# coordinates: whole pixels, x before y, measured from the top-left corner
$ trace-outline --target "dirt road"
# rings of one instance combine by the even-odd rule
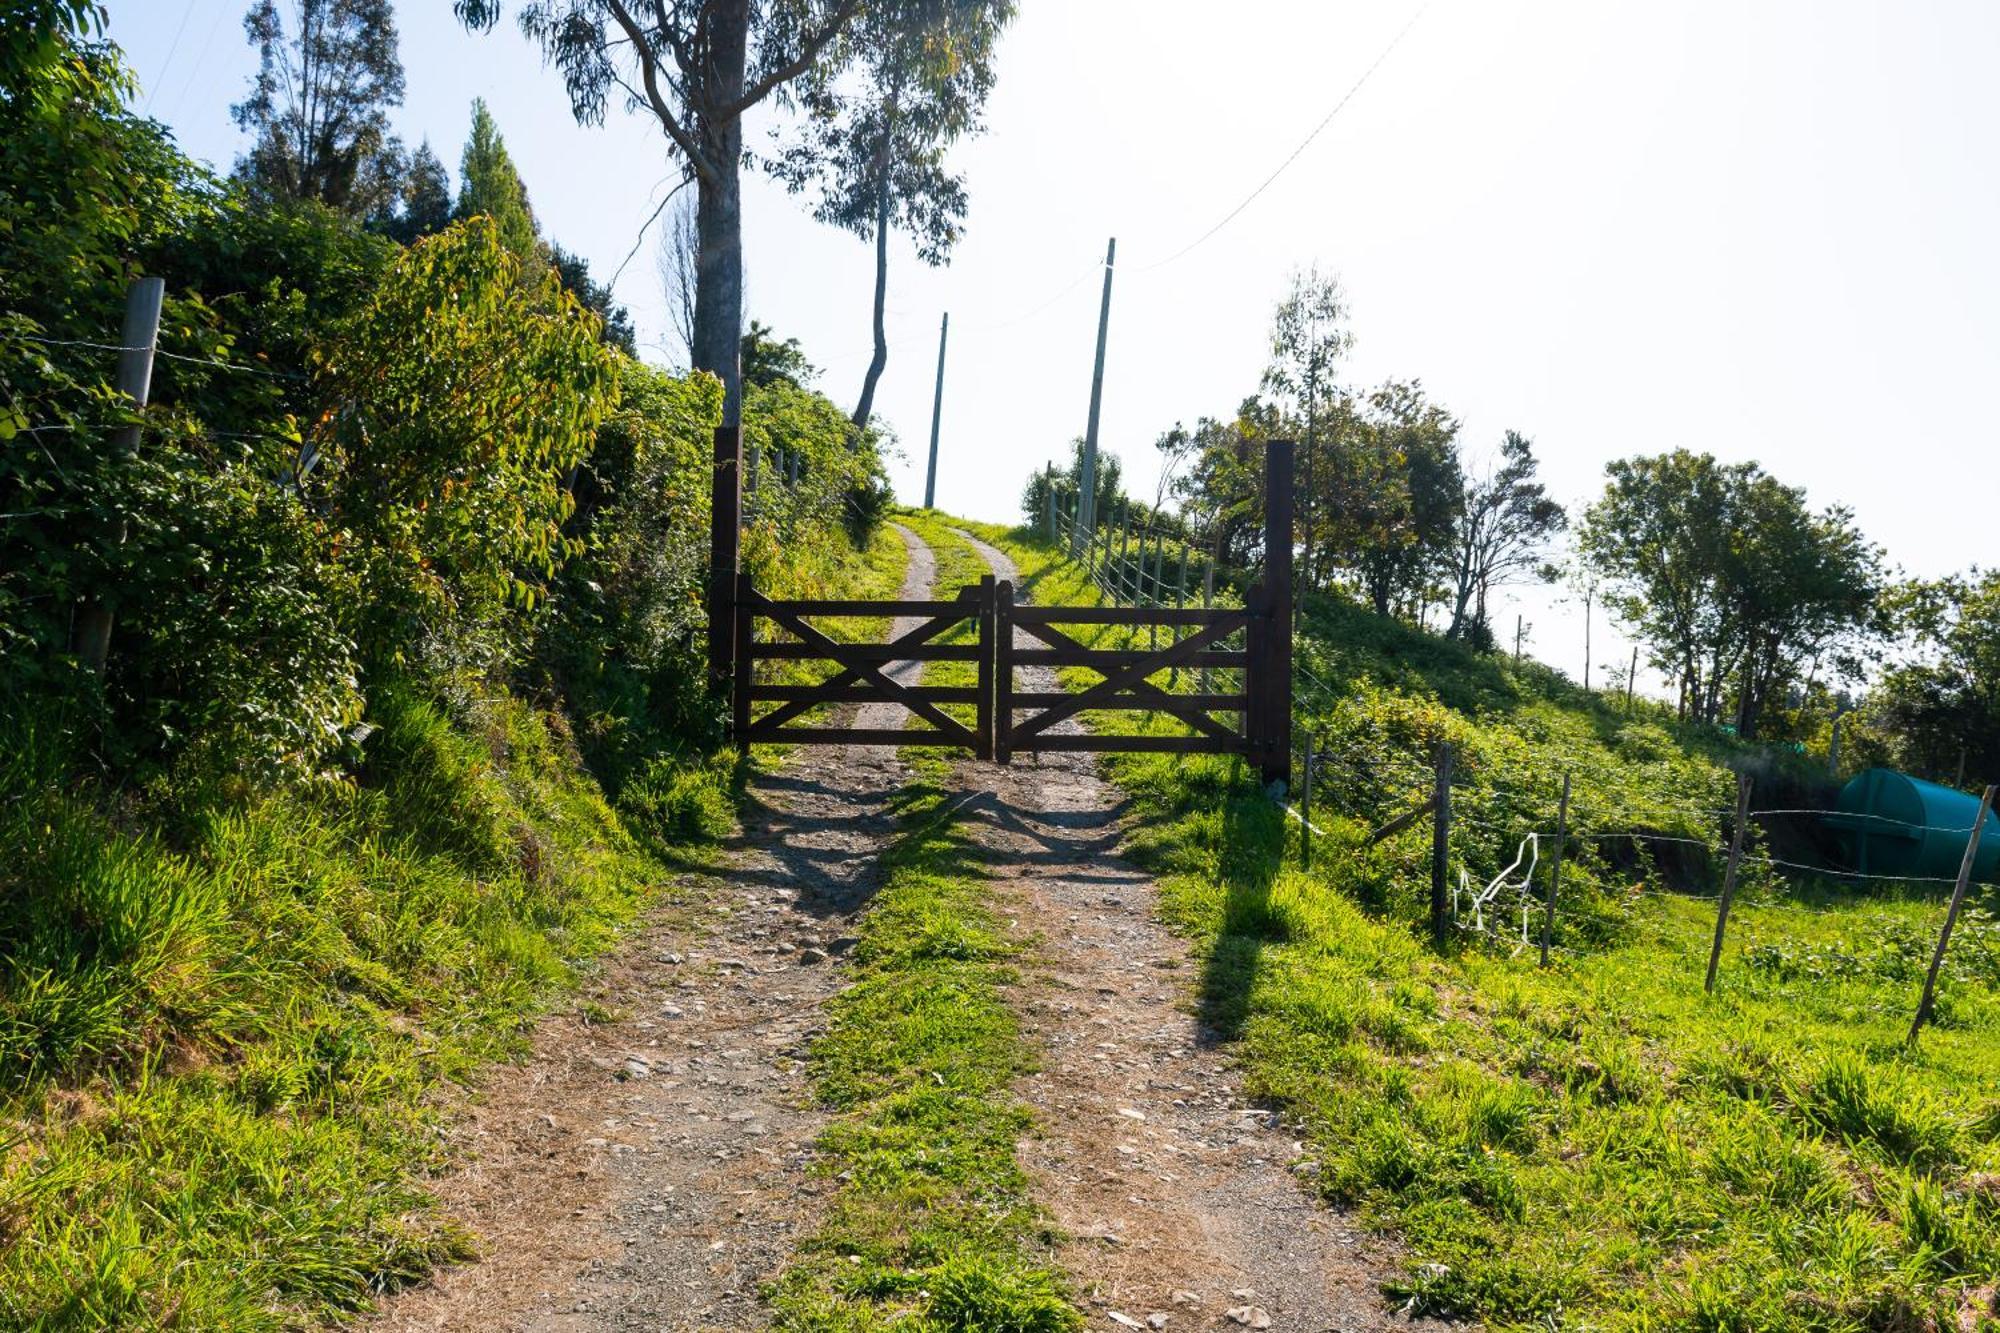
[[[820,749],[755,782],[743,830],[722,877],[690,876],[591,982],[583,1005],[541,1023],[526,1064],[495,1071],[458,1121],[454,1154],[470,1164],[439,1183],[445,1206],[478,1237],[482,1256],[384,1304],[383,1329],[750,1330],[769,1322],[756,1294],[815,1225],[821,1183],[807,1173],[823,1118],[811,1105],[802,1059],[842,978],[842,957],[876,881],[874,857],[893,831],[886,804],[906,776],[893,750]],[[1296,1177],[1298,1145],[1274,1115],[1245,1103],[1227,1053],[1195,1016],[1196,963],[1187,944],[1155,922],[1152,881],[1118,856],[1120,802],[1088,756],[1064,755],[1002,768],[966,763],[957,776],[967,790],[993,793],[966,808],[993,859],[996,902],[1028,949],[1012,998],[1041,1067],[1017,1086],[1040,1130],[1019,1146],[1042,1203],[1070,1237],[1060,1250],[1096,1330],[1164,1319],[1167,1329],[1347,1330],[1413,1327],[1385,1311],[1378,1285],[1392,1258],[1341,1215],[1317,1206]],[[911,556],[902,597],[931,596],[933,553],[901,528]],[[860,726],[899,726],[898,705],[864,705]],[[974,542],[999,577],[1015,573],[1004,553]]]

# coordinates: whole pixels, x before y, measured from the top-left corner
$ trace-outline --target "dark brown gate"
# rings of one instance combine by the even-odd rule
[[[1272,441],[1266,459],[1266,556],[1263,582],[1252,586],[1242,608],[1042,607],[1015,604],[1012,583],[986,578],[947,601],[776,600],[763,596],[737,568],[741,460],[741,431],[724,428],[716,434],[710,645],[711,679],[731,686],[733,736],[741,748],[757,743],[920,745],[963,747],[982,759],[1055,751],[1136,751],[1238,754],[1255,764],[1265,781],[1289,782],[1290,765],[1291,659],[1292,444]],[[1174,717],[1188,728],[1184,735],[1057,731],[1058,725],[1085,712],[1137,710]],[[813,619],[915,617],[919,623],[886,643],[849,643],[830,636]],[[974,662],[976,683],[970,687],[925,685],[898,679],[892,663]],[[813,710],[867,704],[899,705],[915,727],[865,726],[808,716]],[[1080,627],[1166,628],[1173,640],[1167,647],[1107,647],[1079,639]],[[1075,691],[1017,689],[1016,670],[1034,667],[1089,669],[1100,679]],[[834,671],[814,683],[760,683],[756,665],[776,661],[818,661]],[[1217,670],[1241,671],[1240,690],[1183,693],[1154,679]],[[970,727],[944,710],[947,705],[971,705],[976,719]],[[938,643],[958,626],[975,626],[970,641]],[[759,638],[760,621],[783,637]],[[1018,647],[1016,632],[1036,642]]]
[[[983,759],[992,755],[991,670],[993,661],[995,585],[991,577],[963,589],[954,601],[773,600],[756,591],[748,574],[740,574],[736,588],[733,732],[739,747],[765,742],[950,746],[967,748]],[[796,721],[815,709],[873,703],[900,705],[907,721],[928,723],[928,727],[868,727]],[[883,644],[838,641],[811,622],[816,618],[882,618],[921,618],[920,623]],[[897,680],[892,663],[974,662],[978,683],[967,687],[930,686]],[[826,680],[802,685],[759,682],[755,664],[773,661],[816,662],[837,668]],[[975,706],[976,722],[969,728],[942,709],[946,704]],[[937,639],[968,623],[975,628],[971,642],[939,643]],[[759,639],[756,628],[761,620],[788,638]],[[759,714],[758,704],[779,705]]]

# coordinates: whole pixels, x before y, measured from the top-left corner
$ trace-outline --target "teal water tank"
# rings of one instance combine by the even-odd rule
[[[1953,879],[1959,871],[1980,802],[1969,794],[1883,768],[1872,768],[1854,777],[1839,794],[1838,809],[1823,816],[1823,822],[1837,832],[1851,868],[1861,874]],[[1975,880],[1992,882],[2000,870],[2000,822],[1989,812],[1973,869]]]

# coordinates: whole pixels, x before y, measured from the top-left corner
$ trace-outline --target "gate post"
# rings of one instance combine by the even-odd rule
[[[1274,439],[1267,446],[1265,513],[1265,565],[1263,579],[1263,619],[1253,622],[1253,631],[1264,635],[1263,649],[1253,657],[1261,667],[1263,679],[1251,681],[1253,694],[1262,697],[1260,775],[1265,784],[1276,782],[1289,787],[1291,760],[1292,677],[1294,442]]]
[[[754,642],[753,585],[750,573],[738,572],[733,589],[733,644],[732,732],[740,754],[748,754],[751,719],[751,690],[754,666]]]
[[[988,762],[994,755],[994,692],[996,632],[996,577],[988,573],[980,578],[978,598],[978,641],[975,736],[975,758]]]
[[[995,591],[995,676],[992,694],[992,729],[994,758],[1002,765],[1011,764],[1011,744],[1013,673],[1013,632],[1014,586],[1012,581],[1003,579],[997,583]]]
[[[736,637],[735,630],[736,582],[740,567],[740,530],[742,487],[742,435],[740,426],[720,426],[714,431],[711,485],[711,554],[709,587],[708,668],[710,691],[720,695],[731,686]]]

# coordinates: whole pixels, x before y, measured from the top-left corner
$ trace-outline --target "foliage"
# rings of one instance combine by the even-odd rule
[[[739,358],[742,382],[746,387],[771,388],[782,384],[798,389],[808,389],[820,372],[806,357],[797,337],[778,339],[770,326],[753,319],[740,340]]]
[[[1542,562],[1548,541],[1568,525],[1564,509],[1536,478],[1538,466],[1530,439],[1510,430],[1502,440],[1500,465],[1466,484],[1457,542],[1452,615],[1445,636],[1492,641],[1487,599],[1492,589],[1533,570],[1551,578],[1553,572]]]
[[[1753,463],[1723,465],[1709,455],[1682,450],[1610,463],[1606,492],[1589,510],[1579,539],[1584,554],[1611,584],[1609,603],[1646,643],[1656,663],[1678,678],[1681,715],[1712,722],[1720,720],[1727,690],[1734,692],[1734,725],[1748,738],[1788,685],[1826,672],[1834,678],[1857,679],[1862,671],[1861,651],[1880,628],[1881,553],[1862,536],[1845,506],[1809,511],[1803,489],[1783,485]]]
[[[521,28],[561,73],[578,123],[600,124],[614,96],[655,121],[697,184],[699,260],[691,353],[692,367],[713,373],[724,382],[724,423],[741,422],[742,395],[737,358],[743,329],[743,276],[741,230],[742,115],[830,57],[827,51],[862,7],[861,0],[658,0],[647,8],[617,0],[525,0],[518,10]],[[470,29],[489,29],[501,16],[504,0],[454,0],[454,11]]]
[[[2000,572],[1974,570],[1965,575],[1894,588],[1890,605],[1915,656],[1888,669],[1870,697],[1871,712],[1893,734],[1894,760],[1904,767],[1953,782],[1961,774],[2000,775]]]
[[[539,228],[528,202],[525,186],[514,166],[495,121],[482,98],[475,98],[472,108],[472,122],[460,165],[460,190],[454,216],[461,221],[483,216],[492,220],[501,244],[527,266],[539,261]]]
[[[259,69],[247,98],[231,109],[237,124],[256,138],[250,150],[237,164],[236,174],[259,199],[321,202],[351,217],[366,218],[391,209],[403,170],[401,146],[388,129],[388,110],[402,103],[405,83],[390,0],[301,0],[293,7],[298,30],[288,38],[275,0],[254,0],[243,20],[248,41],[259,50]]]
[[[412,247],[325,354],[319,371],[327,400],[340,405],[315,423],[314,442],[325,459],[315,490],[327,497],[354,544],[353,560],[363,584],[359,643],[373,665],[424,659],[441,666],[486,669],[518,645],[521,630],[507,612],[537,605],[560,561],[576,549],[562,529],[574,503],[564,483],[616,402],[617,360],[600,342],[595,319],[564,292],[551,273],[525,274],[494,223],[483,215]]]
[[[586,309],[597,315],[602,325],[602,336],[607,343],[633,358],[637,355],[636,333],[628,310],[616,302],[609,286],[597,283],[591,276],[588,261],[557,244],[549,249],[549,261],[562,285]]]
[[[1096,462],[1095,485],[1099,516],[1108,517],[1121,500],[1122,465],[1116,453],[1100,449]],[[1070,455],[1066,465],[1053,471],[1054,492],[1065,513],[1073,513],[1081,482],[1085,447],[1084,439],[1078,438],[1071,442]],[[1051,484],[1051,475],[1047,470],[1030,474],[1022,495],[1022,513],[1030,526],[1038,526],[1043,522]]]
[[[1949,1018],[1912,1051],[1902,1042],[1943,907],[1936,891],[1764,879],[1738,893],[1717,996],[1701,991],[1715,907],[1678,889],[1714,892],[1716,813],[1733,783],[1717,759],[1754,760],[1644,704],[1630,718],[1531,664],[1521,667],[1341,604],[1308,598],[1300,622],[1308,669],[1332,690],[1302,698],[1302,711],[1336,760],[1314,796],[1315,868],[1301,868],[1297,828],[1231,760],[1117,756],[1109,765],[1132,802],[1132,854],[1161,874],[1163,912],[1195,942],[1202,1019],[1239,1050],[1249,1096],[1270,1100],[1305,1125],[1302,1175],[1397,1239],[1408,1257],[1387,1293],[1410,1313],[1473,1320],[1494,1329],[1715,1327],[1850,1331],[1975,1325],[1988,1307],[2000,1238],[1992,1191],[2000,1150],[1991,1088],[2000,1075],[2000,982],[1983,913],[1943,984]],[[1420,943],[1430,837],[1422,828],[1367,847],[1366,832],[1423,792],[1407,761],[1440,734],[1464,748],[1451,857],[1478,881],[1512,857],[1521,831],[1549,828],[1562,772],[1577,779],[1553,967],[1539,968],[1513,913],[1440,952]],[[1007,543],[1044,600],[1083,600],[1079,571],[1016,537]],[[1623,828],[1677,834],[1707,846],[1649,853],[1608,835]]]
[[[407,244],[443,230],[452,221],[453,203],[448,172],[426,138],[410,156],[398,189],[394,213],[374,219],[384,232],[400,243]]]
[[[1307,585],[1324,581],[1317,536],[1315,473],[1321,469],[1323,448],[1319,422],[1320,405],[1335,394],[1334,368],[1352,347],[1348,302],[1336,278],[1320,274],[1317,267],[1293,273],[1290,290],[1275,311],[1270,342],[1270,362],[1264,374],[1264,387],[1303,424],[1298,455],[1298,526],[1304,546],[1299,570]]]
[[[874,349],[852,420],[866,428],[888,355],[885,315],[888,279],[888,237],[898,227],[909,234],[922,263],[943,265],[961,234],[968,201],[963,179],[946,166],[947,153],[960,138],[979,130],[981,112],[995,80],[993,59],[1000,32],[1014,17],[1014,0],[878,0],[862,9],[841,40],[853,57],[833,59],[803,77],[790,96],[804,114],[792,142],[767,165],[794,193],[817,187],[817,219],[875,242]],[[852,82],[838,76],[851,63],[862,67]]]

